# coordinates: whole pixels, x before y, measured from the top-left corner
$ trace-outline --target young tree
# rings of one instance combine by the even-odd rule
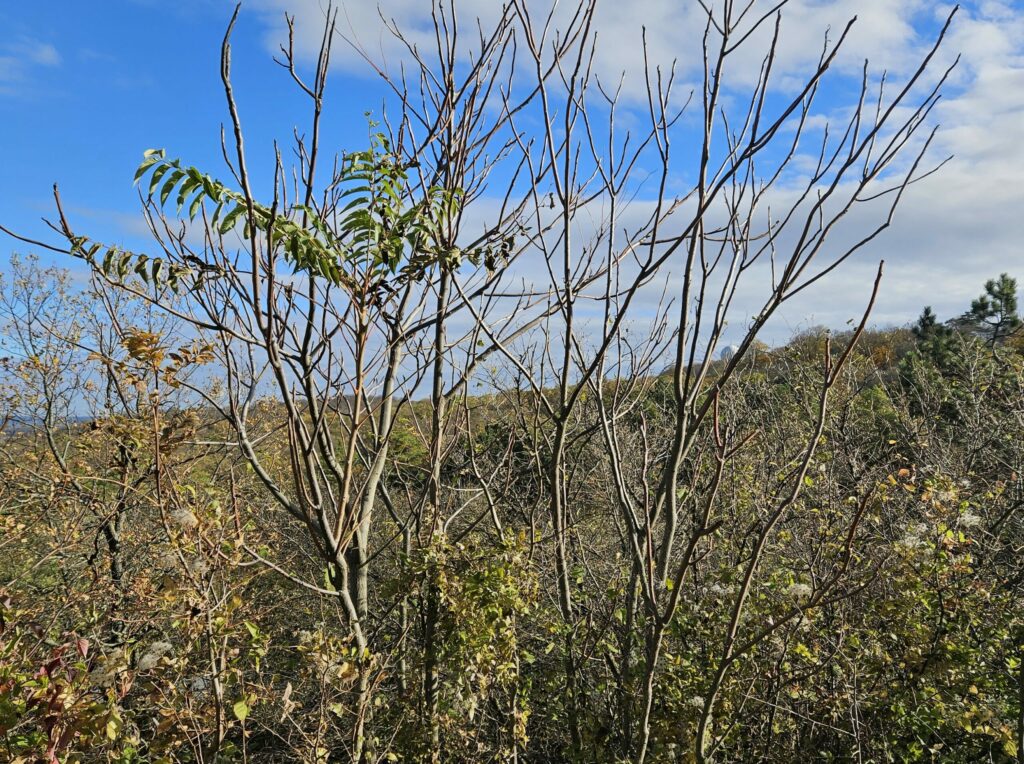
[[[921,352],[929,358],[937,367],[942,368],[950,362],[954,349],[956,334],[954,330],[947,325],[938,321],[930,306],[926,306],[915,324],[910,328]]]
[[[1019,328],[1022,322],[1017,312],[1017,281],[1004,272],[998,278],[986,281],[984,293],[972,302],[970,310],[963,317],[963,321],[980,333],[993,346],[1005,339]]]
[[[219,448],[253,473],[272,516],[234,499],[238,564],[262,567],[336,607],[333,673],[352,680],[344,701],[329,705],[343,732],[330,742],[338,758],[375,762],[403,734],[415,756],[431,762],[491,744],[474,737],[474,716],[483,704],[500,735],[493,755],[515,759],[526,738],[515,638],[517,617],[537,600],[500,583],[526,559],[544,573],[552,606],[537,671],[549,717],[539,743],[554,761],[613,755],[640,762],[663,756],[680,735],[696,762],[714,760],[738,725],[744,706],[723,702],[745,659],[809,613],[842,597],[871,490],[862,486],[806,548],[808,574],[782,601],[766,566],[787,548],[787,524],[798,521],[830,420],[829,404],[864,329],[879,281],[865,298],[865,315],[841,348],[823,336],[815,368],[803,375],[790,413],[798,426],[754,467],[745,454],[790,421],[781,409],[745,415],[738,378],[768,321],[789,301],[837,269],[888,227],[909,184],[923,176],[932,134],[924,127],[950,70],[925,77],[951,21],[898,89],[873,84],[866,69],[849,113],[807,152],[818,95],[854,22],[846,25],[797,87],[775,88],[785,1],[764,11],[753,4],[704,5],[703,68],[691,99],[676,96],[676,74],[646,61],[641,109],[594,75],[596,2],[580,3],[562,17],[513,0],[488,28],[477,22],[468,51],[453,3],[435,2],[431,52],[389,24],[411,61],[399,74],[377,69],[395,98],[368,136],[368,148],[332,157],[321,126],[337,14],[329,12],[312,78],[302,76],[289,38],[283,66],[310,102],[309,132],[297,140],[293,169],[275,148],[266,196],[258,193],[231,77],[231,21],[222,46],[221,73],[228,115],[227,181],[153,149],[137,171],[158,256],[107,247],[75,230],[57,196],[61,250],[82,259],[105,285],[179,321],[210,353],[224,386],[178,381],[229,433]],[[700,671],[688,680],[694,724],[685,734],[656,719],[669,648],[701,643]],[[836,247],[832,235],[858,202],[877,204],[878,221]],[[604,654],[617,689],[610,729],[595,731],[604,680],[591,667]],[[510,567],[484,565],[469,543],[487,523]],[[740,283],[766,285],[748,324],[735,320]],[[509,414],[503,419],[469,396],[470,385],[493,382]],[[248,537],[272,537],[285,521],[288,539],[303,538],[306,557],[283,555],[286,544],[255,546]],[[697,126],[689,187],[680,190],[679,145],[688,145],[687,119]],[[415,432],[424,457],[410,468],[397,453],[403,431]],[[729,319],[737,323],[737,349],[726,362],[716,362]],[[752,86],[733,85],[736,66],[758,60]],[[376,699],[390,685],[409,703],[391,708]],[[690,600],[719,612],[705,632]],[[773,619],[761,624],[751,611],[772,600]],[[719,576],[732,588],[720,599],[707,588]],[[458,612],[473,630],[444,630]],[[602,653],[616,628],[620,654]],[[264,395],[274,403],[273,416],[258,415]],[[457,684],[468,665],[477,685]],[[400,591],[387,586],[389,576],[410,584]]]

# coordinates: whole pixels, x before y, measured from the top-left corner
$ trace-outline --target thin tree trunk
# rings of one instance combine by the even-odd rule
[[[657,622],[652,628],[648,636],[645,659],[643,697],[643,704],[640,721],[639,730],[640,737],[636,763],[644,764],[648,753],[651,735],[651,721],[657,666],[660,655],[663,626]]]
[[[443,543],[437,536],[438,529],[442,527],[440,521],[441,503],[441,465],[444,453],[444,433],[446,414],[443,373],[444,367],[445,335],[444,313],[447,307],[450,283],[450,276],[446,265],[442,262],[437,299],[437,320],[433,345],[434,360],[432,379],[431,467],[428,493],[429,537],[428,544]],[[441,745],[439,707],[439,647],[437,643],[437,624],[440,613],[440,597],[435,579],[429,575],[425,582],[426,588],[424,688],[429,734],[430,760],[433,764],[441,762]]]

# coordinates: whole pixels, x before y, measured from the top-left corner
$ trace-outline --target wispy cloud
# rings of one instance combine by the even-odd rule
[[[0,44],[0,94],[15,94],[21,92],[22,88],[31,81],[32,72],[41,67],[56,67],[62,63],[62,57],[54,45],[34,38],[22,37],[14,41]]]
[[[789,319],[795,326],[813,314],[820,322],[841,324],[862,307],[864,294],[850,286],[863,276],[866,290],[876,260],[885,257],[889,267],[875,316],[884,321],[907,322],[928,302],[945,316],[964,309],[986,279],[1006,270],[1024,279],[1024,183],[1024,8],[1015,0],[968,0],[963,6],[934,65],[933,79],[959,54],[961,61],[932,116],[940,126],[932,158],[954,157],[940,172],[913,186],[889,231],[854,261],[794,305]],[[953,4],[926,0],[791,0],[784,9],[781,39],[775,62],[776,86],[781,93],[800,82],[819,57],[826,32],[833,41],[853,16],[858,18],[836,63],[837,74],[853,85],[867,59],[876,78],[884,71],[892,82],[901,80],[921,59]],[[626,70],[642,81],[641,30],[645,28],[649,60],[664,66],[675,60],[683,81],[699,75],[703,21],[699,3],[670,0],[633,0],[629,2],[606,1],[598,3],[596,72],[606,79]],[[429,3],[422,0],[384,0],[378,4],[352,1],[340,4],[339,29],[372,57],[397,69],[404,52],[384,27],[380,17],[395,19],[412,41],[433,45]],[[325,6],[322,0],[254,0],[266,27],[268,47],[275,51],[284,38],[283,12],[296,14],[297,46],[310,57],[319,46]],[[736,58],[728,75],[738,93],[755,78],[768,40],[751,39],[749,59]],[[492,20],[501,4],[488,0],[455,0],[465,29],[475,17]],[[811,123],[818,130],[833,120],[833,130],[847,114],[840,103],[825,96]],[[368,71],[358,54],[341,43],[334,58],[338,66],[350,72]],[[539,0],[530,4],[542,15],[548,4]],[[754,5],[766,11],[775,3],[765,0]],[[576,4],[562,3],[563,8],[572,11]]]

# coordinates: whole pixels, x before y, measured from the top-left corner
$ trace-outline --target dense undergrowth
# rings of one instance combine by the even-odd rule
[[[159,326],[117,338],[109,324],[89,323],[96,300],[28,261],[3,288],[10,336],[21,336],[26,357],[5,359],[3,388],[8,421],[0,445],[0,759],[87,762],[348,761],[354,713],[364,713],[368,748],[379,761],[422,761],[439,745],[443,761],[612,761],[631,756],[643,714],[643,681],[653,681],[650,754],[655,761],[692,761],[699,734],[714,742],[701,753],[717,761],[1010,761],[1018,757],[1024,691],[1021,545],[1024,541],[1024,354],[1014,325],[1001,336],[976,320],[940,324],[926,314],[914,328],[865,332],[837,381],[798,494],[767,533],[762,532],[815,429],[827,332],[809,330],[781,348],[757,347],[730,381],[729,399],[700,437],[728,439],[738,449],[709,495],[714,459],[687,459],[678,485],[681,502],[711,517],[684,576],[659,582],[659,596],[677,596],[678,610],[660,631],[656,671],[646,672],[653,626],[616,502],[593,393],[577,411],[568,448],[572,624],[560,616],[546,503],[544,422],[522,390],[468,396],[440,472],[442,521],[431,524],[417,510],[433,465],[421,423],[432,415],[430,401],[408,402],[401,411],[382,485],[388,515],[373,530],[367,630],[372,648],[359,648],[337,599],[338,576],[312,549],[298,519],[282,516],[211,410],[176,399],[177,379],[203,369],[203,348],[173,350]],[[671,376],[603,382],[603,396],[628,389],[632,404],[617,423],[626,483],[640,492],[671,437]],[[258,406],[260,463],[285,476],[288,434],[276,425],[280,403]],[[74,332],[75,344],[59,342],[25,317]],[[747,576],[753,546],[764,545],[756,576]],[[73,414],[90,406],[108,413],[81,421]],[[437,698],[437,725],[428,724],[427,697]],[[369,688],[359,689],[359,674],[368,666]]]

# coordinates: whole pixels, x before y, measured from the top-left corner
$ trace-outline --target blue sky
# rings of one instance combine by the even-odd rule
[[[142,227],[131,178],[144,149],[157,146],[215,174],[222,173],[218,132],[226,114],[219,79],[219,45],[234,4],[220,0],[106,0],[90,3],[56,0],[44,4],[0,4],[0,223],[34,237],[47,234],[39,217],[52,214],[51,183],[58,182],[75,227],[112,243],[140,247]],[[985,279],[1005,270],[1024,278],[1024,49],[1024,0],[974,0],[965,4],[941,60],[962,52],[964,60],[934,118],[943,125],[934,156],[957,155],[943,172],[914,187],[892,230],[859,260],[790,309],[786,330],[814,323],[842,325],[863,303],[863,291],[850,290],[850,283],[867,283],[879,257],[886,257],[890,267],[875,318],[880,323],[906,323],[928,302],[943,316],[963,309]],[[781,88],[797,80],[818,52],[825,28],[837,29],[855,12],[860,18],[817,116],[826,121],[838,109],[866,55],[876,73],[886,68],[897,79],[916,60],[950,6],[925,0],[792,0],[785,13],[778,68]],[[287,145],[293,127],[305,130],[308,104],[270,57],[283,38],[282,14],[287,11],[297,14],[299,51],[309,56],[318,42],[322,0],[250,0],[244,7],[233,38],[235,84],[252,156],[269,158],[274,137]],[[614,42],[599,46],[598,71],[611,75],[623,69],[636,70],[640,25],[647,25],[652,57],[663,63],[678,57],[683,80],[695,73],[695,3],[637,0],[599,5],[599,31]],[[325,140],[334,149],[362,148],[366,134],[363,112],[377,109],[383,95],[378,82],[345,44],[340,42],[325,117]],[[383,32],[375,4],[350,1],[343,9],[342,26],[378,57],[393,60],[398,54]],[[424,0],[383,0],[381,8],[415,36],[424,34],[429,3]],[[494,0],[457,0],[462,16],[494,15]],[[0,238],[0,266],[12,252],[29,248]]]
[[[222,165],[218,130],[227,113],[219,76],[220,43],[232,9],[228,3],[107,0],[95,3],[67,2],[0,5],[0,169],[0,222],[34,237],[47,232],[39,217],[52,214],[51,184],[58,181],[64,201],[94,236],[130,242],[141,228],[132,176],[145,148],[161,147],[193,164],[219,172]],[[233,37],[234,79],[253,152],[270,151],[275,137],[288,141],[293,126],[303,127],[308,103],[291,87],[287,72],[272,62],[265,24],[255,13],[242,13]],[[331,140],[343,147],[366,137],[362,113],[375,96],[369,78],[346,73],[343,96],[328,103]],[[12,251],[27,248],[5,239],[0,245],[0,263]]]

